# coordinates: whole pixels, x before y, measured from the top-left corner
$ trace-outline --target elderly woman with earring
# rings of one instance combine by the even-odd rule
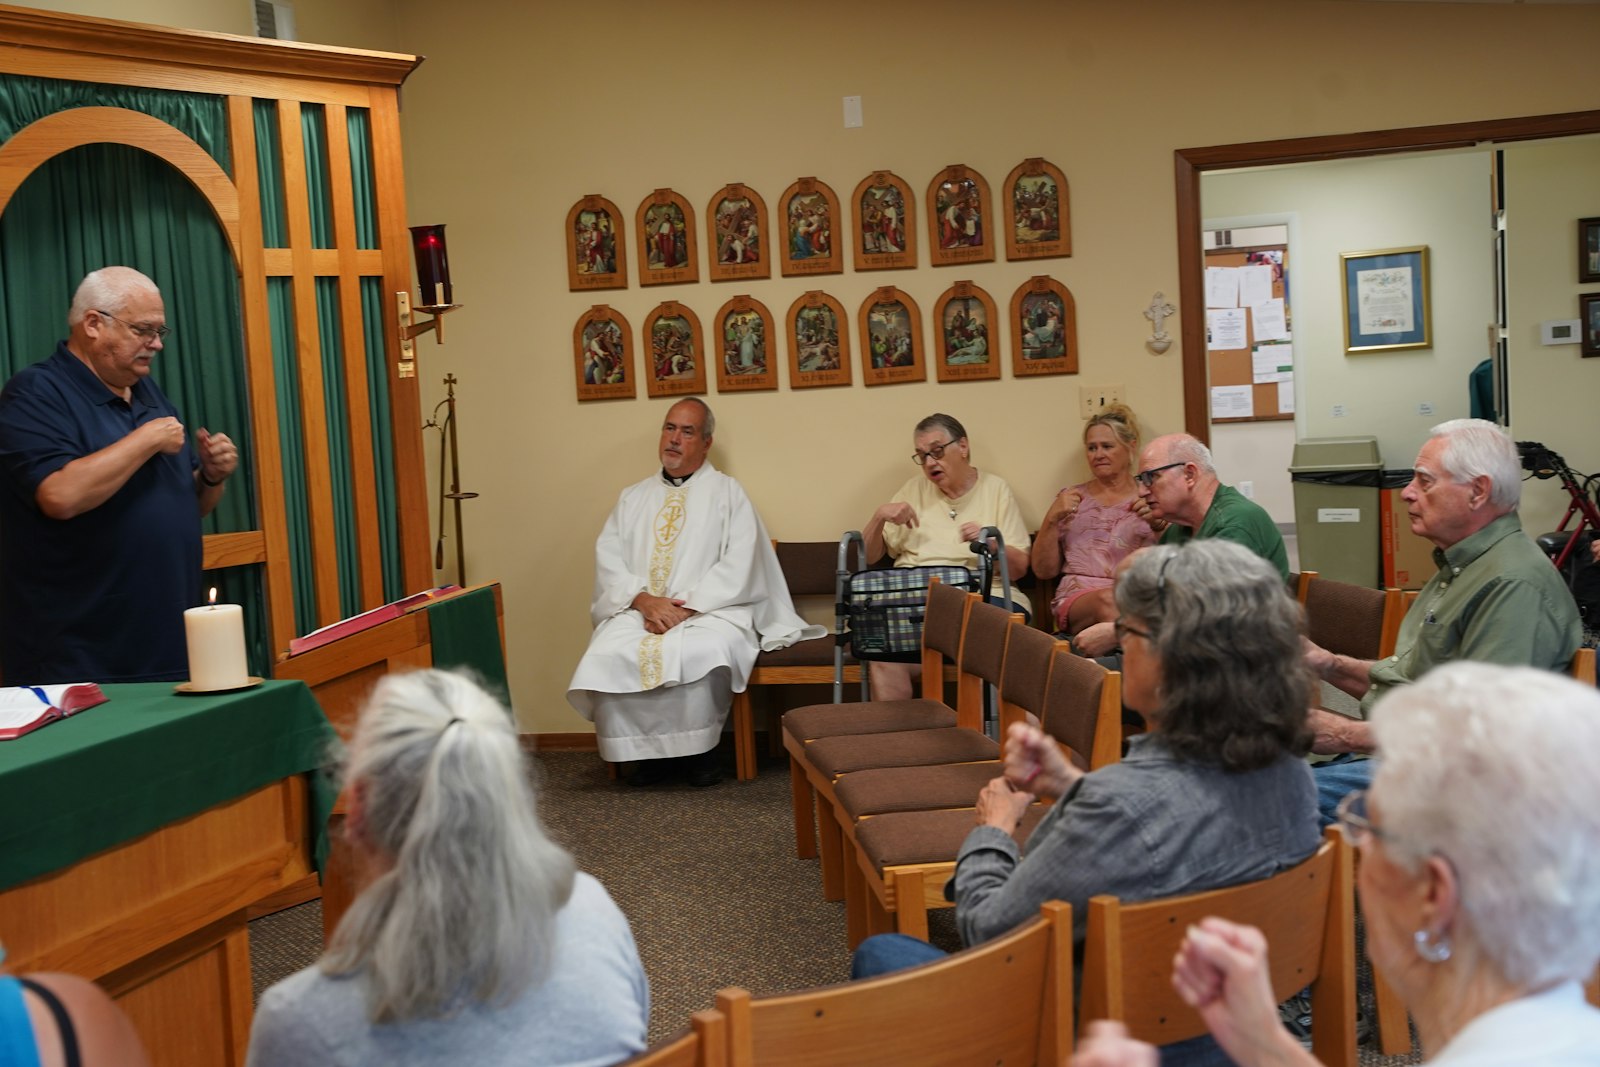
[[[384,677],[363,711],[346,759],[347,830],[352,846],[372,879],[342,919],[321,961],[268,989],[257,1009],[247,1067],[323,1064],[405,1067],[414,1064],[535,1065],[616,1063],[644,1048],[649,1009],[647,984],[627,921],[598,882],[576,870],[571,856],[548,838],[538,817],[525,759],[506,709],[470,680],[458,674],[429,670]]]
[[[1438,668],[1417,684],[1399,689],[1374,707],[1372,726],[1383,761],[1368,791],[1350,794],[1341,805],[1340,820],[1361,852],[1358,885],[1370,959],[1411,1009],[1427,1064],[1481,1067],[1600,1065],[1600,1011],[1585,1003],[1581,982],[1593,976],[1600,956],[1600,782],[1592,763],[1600,747],[1600,696],[1594,689],[1543,671],[1462,662]],[[1191,930],[1175,962],[1174,985],[1201,1014],[1216,1039],[1241,1066],[1316,1063],[1280,1025],[1268,982],[1267,946],[1258,930],[1212,918]],[[1104,1023],[1072,1063],[1085,1067],[1153,1064],[1153,1051]]]
[[[1139,902],[1269,878],[1310,856],[1319,845],[1315,787],[1303,757],[1311,740],[1306,724],[1310,679],[1301,654],[1301,612],[1274,567],[1238,544],[1210,540],[1145,549],[1130,557],[1114,587],[1124,651],[1123,700],[1150,728],[1133,738],[1123,761],[1086,774],[1068,762],[1052,738],[1022,723],[1010,728],[1003,777],[992,780],[976,799],[976,825],[960,848],[951,887],[963,944],[987,941],[1031,919],[1043,903],[1058,898],[1074,905],[1075,939],[1082,945],[1088,899],[1101,893]],[[904,935],[880,935],[861,943],[853,972],[860,978],[935,958],[939,951]],[[1163,1049],[1163,1064],[1226,1064],[1212,1039],[1204,1036]],[[1058,798],[1021,848],[1013,835],[1036,795]]]
[[[862,530],[866,560],[874,561],[891,554],[897,567],[952,565],[976,568],[978,564],[970,546],[985,526],[997,527],[1004,542],[1007,568],[1012,582],[1027,574],[1029,534],[1011,489],[1003,479],[971,464],[972,450],[964,426],[952,416],[938,412],[921,420],[914,429],[912,459],[922,470],[906,482],[889,502],[878,507]],[[910,698],[918,671],[909,664],[875,661],[870,664],[873,697],[882,700]],[[998,604],[1003,591],[997,568],[990,597]],[[1025,603],[1009,604],[1009,610],[1028,614]]]

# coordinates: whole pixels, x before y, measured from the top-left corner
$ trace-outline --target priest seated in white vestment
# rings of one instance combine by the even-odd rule
[[[716,423],[706,402],[689,397],[672,405],[662,426],[659,449],[662,470],[623,490],[596,543],[596,586],[590,611],[595,631],[568,688],[568,702],[595,725],[600,755],[609,762],[641,761],[629,781],[656,785],[681,767],[695,786],[710,786],[721,779],[715,752],[734,692],[744,691],[757,654],[825,634],[823,626],[809,626],[796,614],[768,534],[741,485],[706,462]]]

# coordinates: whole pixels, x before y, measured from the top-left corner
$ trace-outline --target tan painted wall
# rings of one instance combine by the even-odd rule
[[[1520,439],[1543,442],[1583,474],[1600,470],[1600,358],[1581,359],[1578,345],[1545,346],[1540,343],[1540,321],[1578,318],[1578,294],[1600,292],[1600,284],[1578,285],[1576,270],[1576,219],[1600,215],[1600,193],[1595,176],[1600,173],[1600,137],[1506,146],[1508,263],[1510,276],[1508,358],[1512,383],[1512,432]],[[1525,528],[1534,534],[1555,529],[1571,498],[1553,481],[1530,481],[1524,485],[1523,515]]]
[[[422,375],[435,400],[445,373],[458,374],[465,487],[485,494],[467,505],[469,577],[505,582],[512,685],[525,729],[563,732],[587,727],[563,702],[565,683],[587,640],[592,539],[621,486],[650,472],[661,402],[576,403],[570,337],[574,320],[592,303],[611,302],[638,328],[658,300],[682,299],[707,321],[732,294],[749,291],[780,315],[803,290],[821,285],[853,311],[875,286],[897,283],[927,308],[957,278],[973,278],[1003,303],[1030,274],[1047,270],[1076,294],[1083,367],[1077,378],[711,396],[721,423],[713,460],[745,482],[776,537],[828,540],[855,526],[909,474],[909,425],[933,409],[956,413],[972,431],[977,462],[1008,477],[1035,522],[1057,486],[1085,476],[1078,449],[1077,384],[1121,383],[1153,434],[1181,428],[1180,354],[1147,355],[1142,311],[1156,290],[1177,294],[1171,152],[1182,147],[1583,109],[1597,105],[1587,62],[1600,20],[1594,7],[1157,0],[1000,1],[980,8],[950,0],[755,4],[716,0],[609,0],[565,5],[486,0],[451,5],[395,0],[401,19],[352,44],[427,54],[403,93],[411,222],[448,222],[458,300],[445,348],[423,340]],[[797,176],[818,175],[843,196],[871,169],[892,168],[921,193],[935,170],[961,161],[998,183],[1017,161],[1036,154],[1052,159],[1072,182],[1074,257],[1041,263],[842,275],[823,280],[627,289],[598,297],[566,292],[562,220],[578,196],[602,192],[628,213],[655,187],[671,186],[702,207],[724,182],[745,181],[771,201]],[[118,17],[199,25],[178,0],[125,0]],[[841,96],[863,95],[866,127],[842,129]],[[316,26],[315,10],[338,0],[300,0],[300,26]]]

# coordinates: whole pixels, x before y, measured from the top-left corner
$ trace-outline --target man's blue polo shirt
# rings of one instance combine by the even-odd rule
[[[7,685],[78,681],[180,680],[188,676],[183,610],[201,603],[201,534],[194,474],[198,459],[188,442],[179,453],[152,456],[109,500],[67,521],[49,519],[36,506],[36,491],[44,479],[73,461],[115,443],[146,422],[179,414],[151,378],[134,383],[129,403],[112,393],[62,342],[50,358],[18,372],[0,392],[0,681]]]

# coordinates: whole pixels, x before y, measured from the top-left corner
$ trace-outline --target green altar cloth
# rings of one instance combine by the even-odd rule
[[[482,588],[446,599],[428,607],[434,667],[445,670],[461,667],[474,671],[486,689],[509,707],[510,701],[493,588]]]
[[[72,865],[78,860],[293,775],[309,775],[314,866],[321,872],[327,851],[326,823],[337,794],[337,784],[323,767],[335,763],[337,736],[304,682],[267,681],[254,689],[211,695],[177,695],[171,683],[106,684],[107,702],[13,740],[0,741],[0,890]]]

